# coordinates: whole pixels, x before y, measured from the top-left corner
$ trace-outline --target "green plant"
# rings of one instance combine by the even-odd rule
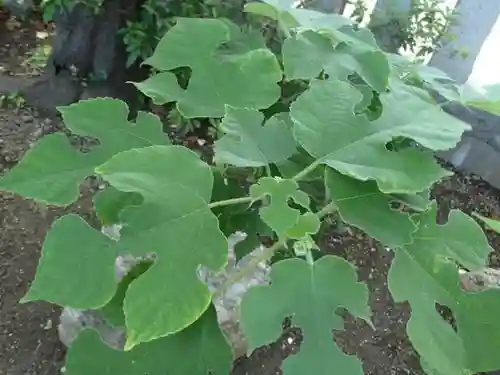
[[[59,9],[71,9],[78,4],[83,4],[89,8],[94,14],[98,14],[102,6],[104,0],[41,0],[40,6],[43,12],[43,17],[46,22],[52,21],[55,13]]]
[[[38,46],[31,51],[29,53],[26,59],[22,62],[22,66],[26,68],[29,71],[28,74],[40,74],[46,65],[48,59],[50,55],[52,49],[50,45],[46,44],[43,44]]]
[[[370,22],[370,28],[376,33],[385,35],[390,34],[384,39],[389,39],[383,43],[387,45],[394,45],[402,48],[418,58],[424,57],[432,53],[442,45],[443,41],[452,39],[453,35],[446,33],[450,26],[456,23],[457,19],[457,15],[452,8],[444,4],[443,0],[412,0],[408,11],[397,11],[398,7],[394,5],[385,10],[375,9]],[[366,10],[364,12],[358,11],[364,15]],[[358,5],[357,8],[364,9]]]
[[[20,93],[16,91],[13,92],[0,95],[0,107],[9,106],[9,105],[13,106],[15,111],[17,112],[20,108],[22,108],[25,102],[25,100],[21,93]]]
[[[158,72],[136,86],[158,104],[176,102],[176,110],[186,119],[205,118],[222,119],[217,129],[223,134],[215,143],[214,164],[207,164],[188,148],[171,145],[157,116],[142,112],[130,123],[126,104],[116,99],[94,99],[59,108],[66,125],[75,134],[97,137],[100,143],[87,153],[76,152],[64,134],[47,135],[28,151],[20,163],[0,179],[0,188],[46,204],[67,205],[77,199],[79,183],[89,175],[98,175],[111,185],[94,199],[95,210],[104,225],[122,223],[121,239],[114,241],[88,225],[80,216],[72,214],[59,218],[46,236],[36,277],[22,302],[41,300],[75,308],[98,309],[115,324],[127,326],[127,342],[123,352],[106,347],[94,330],[83,331],[69,349],[66,367],[67,375],[110,374],[228,374],[233,360],[231,350],[219,328],[210,300],[250,273],[262,261],[273,260],[270,286],[255,287],[245,294],[241,307],[241,322],[250,350],[275,340],[280,335],[283,318],[291,316],[292,325],[301,327],[304,337],[299,354],[284,360],[284,374],[363,374],[360,359],[344,353],[333,341],[331,330],[343,330],[343,322],[336,309],[345,308],[353,315],[371,324],[367,285],[358,281],[354,266],[340,257],[318,253],[316,242],[322,219],[340,220],[365,232],[395,252],[387,283],[396,302],[409,302],[413,314],[407,326],[408,335],[429,373],[452,375],[493,370],[500,367],[498,332],[500,328],[500,290],[468,293],[459,288],[460,269],[471,271],[484,267],[491,249],[478,223],[462,212],[453,210],[446,225],[436,225],[436,201],[429,202],[429,187],[449,174],[435,160],[431,151],[451,149],[469,126],[442,112],[426,90],[442,90],[426,69],[380,51],[369,29],[346,25],[345,18],[294,8],[280,1],[281,9],[267,3],[248,3],[244,11],[275,19],[286,36],[281,55],[283,66],[261,39],[226,20],[180,18],[160,41],[152,56],[144,61]],[[199,264],[219,271],[227,261],[227,236],[238,229],[248,232],[245,249],[259,244],[258,233],[273,233],[272,245],[213,293],[195,276]],[[114,270],[116,257],[121,254],[143,255],[156,253],[155,263],[132,281],[117,286]],[[278,111],[271,110],[281,97],[281,81],[300,81],[300,94]],[[456,330],[436,311],[436,303],[449,307],[456,321]],[[188,67],[192,72],[186,87],[180,87],[176,73],[180,67]],[[405,209],[393,210],[394,201]],[[289,249],[281,256],[274,257],[283,248]]]

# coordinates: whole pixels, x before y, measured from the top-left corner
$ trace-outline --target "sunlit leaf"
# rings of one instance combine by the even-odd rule
[[[443,375],[461,374],[466,370],[476,373],[489,371],[500,368],[500,359],[496,354],[500,346],[500,338],[490,333],[500,330],[500,322],[496,318],[500,313],[500,290],[491,289],[478,293],[467,293],[459,286],[459,272],[458,265],[472,271],[484,268],[491,249],[480,227],[472,218],[457,210],[452,211],[445,226],[436,224],[436,202],[429,211],[418,217],[419,227],[414,236],[414,242],[395,252],[395,258],[388,276],[389,288],[396,302],[408,301],[411,307],[412,314],[407,326],[407,331],[413,346],[431,368]],[[435,303],[449,307],[455,319],[457,331],[438,314]]]
[[[94,174],[94,168],[103,163],[112,156],[119,152],[133,148],[155,145],[170,144],[170,140],[162,131],[162,124],[158,117],[150,113],[140,112],[135,123],[127,120],[129,110],[126,104],[120,100],[105,98],[99,98],[79,102],[66,107],[59,108],[66,126],[75,134],[85,136],[91,136],[97,138],[100,144],[93,147],[90,152],[83,154],[71,147],[68,139],[62,134],[55,134],[46,136],[35,145],[12,170],[0,178],[0,190],[8,191],[49,204],[66,205],[76,200],[79,194],[79,184],[88,176]]]
[[[368,290],[366,285],[358,282],[355,268],[342,258],[326,255],[311,265],[300,259],[281,260],[273,265],[271,275],[271,286],[254,287],[245,294],[242,303],[242,326],[251,349],[273,342],[281,335],[283,318],[292,316],[292,325],[301,328],[304,338],[299,353],[289,357],[283,362],[283,371],[284,375],[323,374],[363,375],[361,361],[354,356],[346,354],[334,343],[331,330],[343,330],[343,319],[336,313],[339,308],[345,308],[353,315],[369,321],[371,313],[368,304]],[[342,287],[332,287],[337,285]]]
[[[396,137],[409,138],[432,150],[441,150],[453,147],[459,140],[463,131],[470,127],[466,124],[449,116],[437,108],[407,93],[391,92],[380,96],[384,109],[381,117],[371,122],[363,115],[354,114],[353,109],[362,99],[361,93],[348,83],[334,80],[312,82],[311,88],[297,99],[291,106],[291,116],[294,123],[294,136],[309,154],[343,174],[363,181],[375,180],[380,190],[386,193],[403,193],[412,194],[420,192],[430,187],[433,183],[450,174],[438,165],[432,153],[413,148],[395,152],[387,150],[386,144]],[[402,101],[408,104],[404,106],[397,105]]]
[[[218,163],[224,163],[239,167],[258,167],[265,166],[285,160],[291,156],[296,152],[296,143],[291,132],[285,123],[274,116],[264,123],[264,116],[260,111],[249,109],[242,109],[226,106],[226,113],[220,125],[220,130],[226,134],[215,143],[215,161]]]
[[[227,375],[230,371],[232,363],[232,353],[218,325],[214,308],[210,307],[197,322],[184,330],[172,336],[158,339],[125,352],[112,349],[102,342],[97,332],[89,328],[82,332],[68,350],[66,365],[66,374],[71,375],[87,375],[91,374],[108,375],[165,375],[166,373],[174,375],[206,375],[210,373],[216,375]]]

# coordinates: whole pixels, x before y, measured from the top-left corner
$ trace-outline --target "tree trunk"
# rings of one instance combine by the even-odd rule
[[[307,9],[313,9],[317,11],[325,13],[329,13],[342,14],[346,6],[348,0],[312,0],[307,2]]]
[[[118,98],[128,102],[132,109],[136,106],[137,98],[137,93],[134,86],[125,82],[144,79],[148,72],[140,68],[138,62],[130,67],[126,67],[127,55],[122,35],[118,32],[126,25],[126,20],[133,21],[137,16],[143,0],[105,0],[98,14],[83,4],[79,4],[70,9],[59,9],[54,16],[56,31],[52,46],[52,53],[47,64],[44,76],[25,91],[25,96],[28,103],[40,108],[52,111],[58,106],[66,105],[81,99],[106,96]],[[85,88],[82,82],[86,82]]]
[[[500,1],[482,0],[466,1],[458,1],[455,11],[457,18],[456,22],[449,28],[448,33],[453,34],[453,39],[446,43],[435,52],[429,63],[431,65],[442,70],[459,83],[464,83],[468,81],[473,84],[481,85],[500,81],[500,74],[497,68],[500,62],[500,57],[498,53],[498,39],[500,39]]]
[[[406,28],[407,17],[401,17],[401,15],[408,14],[411,10],[412,4],[411,0],[377,0],[375,6],[368,28],[373,32],[378,44],[382,50],[391,53],[397,53],[404,42],[401,38],[401,31]]]

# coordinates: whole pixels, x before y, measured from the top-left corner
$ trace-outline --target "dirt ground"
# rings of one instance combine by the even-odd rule
[[[72,211],[88,216],[90,208],[88,197],[84,197],[76,204],[64,210],[43,210],[34,203],[0,192],[0,375],[57,375],[64,362],[64,349],[57,336],[57,325],[60,312],[58,308],[44,303],[18,304],[19,300],[26,292],[35,272],[42,242],[46,233],[54,219],[65,212]],[[371,304],[376,331],[361,323],[347,319],[345,332],[336,335],[336,340],[350,353],[355,353],[363,359],[366,375],[422,374],[418,359],[407,339],[404,326],[409,314],[407,306],[393,303],[387,289],[386,276],[391,257],[384,248],[354,229],[351,235],[342,236],[332,233],[326,235],[324,247],[328,252],[344,256],[358,266],[360,278],[368,283],[371,293]],[[30,108],[18,108],[11,104],[0,109],[0,175],[15,165],[25,151],[40,137],[61,127],[58,118],[48,117]],[[459,208],[467,212],[475,211],[490,217],[500,217],[500,193],[478,179],[458,174],[435,187],[434,192],[443,209]],[[15,91],[15,82],[23,83],[25,68],[21,69],[22,57],[36,45],[33,28],[10,30],[3,28],[5,20],[0,20],[0,73],[0,88],[8,71],[17,73],[19,79],[9,81]],[[281,341],[269,347],[259,349],[249,358],[242,358],[236,362],[233,374],[271,375],[280,373],[279,368],[284,357],[294,352],[296,344],[289,345],[285,336]],[[500,250],[500,237],[489,232],[488,236],[493,247]],[[492,256],[492,265],[500,266],[500,252]]]

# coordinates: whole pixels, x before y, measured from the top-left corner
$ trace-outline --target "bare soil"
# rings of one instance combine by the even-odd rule
[[[70,211],[79,213],[91,219],[89,194],[84,192],[81,199],[74,205],[65,209],[45,209],[32,202],[0,192],[0,375],[57,375],[64,363],[64,348],[57,338],[57,326],[60,312],[59,308],[45,303],[18,304],[18,300],[25,294],[35,273],[43,240],[53,220],[60,215]],[[362,358],[366,375],[413,374],[422,374],[418,358],[407,339],[405,331],[405,324],[409,316],[409,308],[404,304],[395,304],[388,292],[386,278],[391,255],[385,248],[359,231],[350,229],[348,234],[339,235],[333,232],[326,235],[322,248],[328,252],[342,256],[359,266],[359,277],[368,283],[371,293],[371,302],[375,331],[363,323],[347,317],[345,332],[335,334],[336,341],[343,346],[346,352],[356,354]],[[45,116],[30,108],[16,108],[11,105],[0,109],[0,175],[12,168],[37,139],[62,127],[57,118]],[[490,217],[500,217],[500,193],[477,178],[458,174],[434,187],[434,193],[442,210],[458,208],[470,213],[474,211]],[[280,368],[283,358],[296,352],[300,336],[299,332],[290,331],[274,345],[256,350],[249,358],[241,358],[235,362],[233,374],[271,375],[280,373]],[[0,63],[6,71],[15,72],[21,57],[34,45],[33,26],[13,31],[2,29],[3,22],[0,18]],[[493,247],[500,251],[500,237],[490,232],[488,237]],[[500,254],[498,250],[491,258],[492,266],[500,267]],[[0,87],[4,77],[0,76]]]

